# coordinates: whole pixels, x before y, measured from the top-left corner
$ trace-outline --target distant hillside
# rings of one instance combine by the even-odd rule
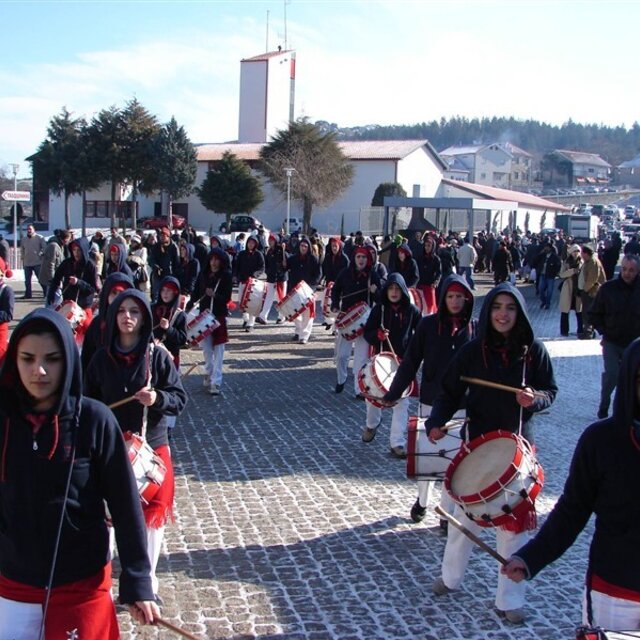
[[[637,155],[640,151],[640,125],[636,122],[630,129],[592,124],[578,124],[570,120],[559,127],[532,120],[518,120],[514,118],[494,118],[471,119],[457,116],[450,119],[407,125],[392,125],[388,126],[372,125],[340,128],[337,124],[320,121],[315,122],[322,130],[335,132],[340,140],[428,139],[438,152],[452,145],[483,144],[493,142],[510,142],[538,157],[554,149],[576,150],[597,153],[614,166]]]

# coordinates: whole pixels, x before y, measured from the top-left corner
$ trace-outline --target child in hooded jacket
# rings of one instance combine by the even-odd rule
[[[7,266],[3,258],[0,258],[0,366],[2,363],[7,349],[9,337],[9,324],[13,319],[13,315],[15,299],[15,295],[11,286],[5,282],[5,278],[11,278],[14,274]]]

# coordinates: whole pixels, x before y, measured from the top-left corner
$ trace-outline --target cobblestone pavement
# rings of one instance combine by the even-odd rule
[[[524,627],[514,627],[498,618],[493,608],[498,563],[479,549],[475,550],[461,590],[437,599],[430,588],[439,571],[445,540],[439,533],[438,516],[430,511],[422,524],[412,524],[408,512],[416,496],[416,485],[405,479],[405,463],[388,455],[390,411],[383,412],[383,425],[374,441],[364,445],[359,435],[365,419],[365,404],[354,399],[350,377],[343,394],[334,394],[333,338],[317,323],[308,345],[292,344],[293,325],[257,326],[252,334],[242,333],[237,313],[232,319],[224,369],[223,396],[211,397],[201,388],[201,368],[184,379],[191,400],[175,431],[172,449],[176,470],[176,523],[168,528],[159,570],[164,618],[201,638],[356,639],[546,639],[575,638],[574,628],[580,622],[580,603],[591,524],[565,556],[529,585],[529,619]],[[596,414],[601,370],[600,343],[559,337],[559,312],[541,310],[530,285],[519,285],[526,298],[537,335],[545,340],[551,354],[560,391],[553,407],[536,421],[539,456],[547,478],[537,509],[543,520],[560,493],[577,437]],[[167,629],[134,628],[127,614],[120,614],[123,638],[175,638]],[[477,310],[490,282],[479,276]],[[201,351],[188,351],[182,362],[200,362]],[[18,317],[40,300],[17,304]],[[495,537],[488,530],[482,536],[495,547]]]

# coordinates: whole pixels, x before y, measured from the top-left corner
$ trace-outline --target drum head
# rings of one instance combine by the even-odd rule
[[[505,437],[490,440],[481,444],[460,460],[459,464],[453,472],[451,480],[451,490],[454,495],[462,497],[476,494],[495,483],[509,467],[515,458],[517,450],[517,440]]]
[[[398,369],[398,364],[394,356],[389,354],[378,354],[373,361],[374,372],[375,376],[382,386],[388,390]]]

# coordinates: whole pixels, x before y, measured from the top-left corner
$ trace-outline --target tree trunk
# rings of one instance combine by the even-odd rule
[[[67,191],[65,191],[64,199],[65,207],[65,226],[67,230],[71,230],[71,220],[70,201],[70,197]]]
[[[305,198],[303,201],[303,233],[308,234],[311,227],[312,212],[313,206],[311,201]]]
[[[172,207],[173,201],[171,193],[167,193],[168,206],[167,209],[168,210],[167,217],[168,226],[171,232],[173,232],[172,219]]]
[[[82,236],[86,238],[86,190],[83,190],[82,195],[82,218],[81,222],[82,230]]]
[[[132,200],[131,221],[132,231],[135,233],[137,226],[137,206],[138,202],[137,199],[138,192],[137,187],[137,183],[138,182],[134,181],[132,191]]]
[[[111,184],[111,197],[109,205],[109,210],[111,225],[111,227],[117,227],[117,222],[115,212],[115,199],[116,183],[112,179]]]

